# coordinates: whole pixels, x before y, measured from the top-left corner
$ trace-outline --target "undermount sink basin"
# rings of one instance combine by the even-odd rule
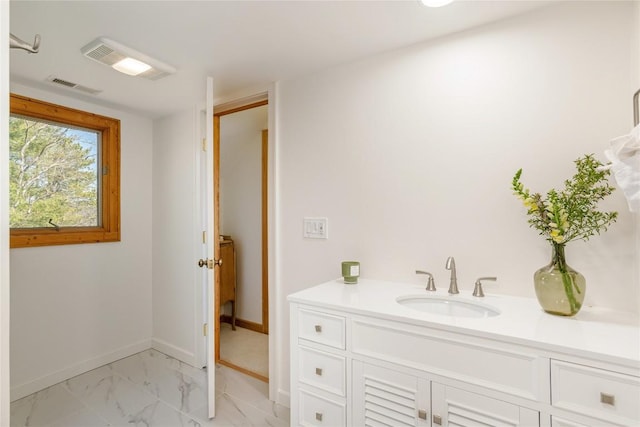
[[[454,317],[483,318],[496,316],[500,314],[499,310],[485,304],[464,300],[458,300],[453,297],[425,296],[407,296],[397,298],[396,301],[403,306],[419,311],[432,314],[443,315]]]

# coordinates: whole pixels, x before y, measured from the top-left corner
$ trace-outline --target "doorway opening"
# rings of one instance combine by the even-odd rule
[[[268,99],[258,101],[228,109],[214,109],[214,169],[214,186],[218,195],[214,200],[219,226],[219,239],[216,243],[220,248],[220,278],[216,287],[215,318],[215,357],[217,362],[267,382],[269,369],[268,238]]]

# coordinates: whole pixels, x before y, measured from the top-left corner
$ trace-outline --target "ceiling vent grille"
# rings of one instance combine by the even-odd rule
[[[137,51],[105,37],[101,37],[84,46],[81,50],[84,56],[98,62],[112,67],[119,62],[127,58],[132,58],[142,62],[150,66],[151,68],[137,75],[151,80],[157,80],[176,72],[175,68],[167,64],[163,63]]]
[[[126,57],[114,51],[114,50],[103,44],[98,44],[92,49],[87,51],[84,55],[96,61],[101,62],[110,66],[120,61]]]
[[[68,81],[57,78],[54,78],[50,81],[54,83],[55,83],[69,87],[73,88],[77,86],[77,84],[69,82]]]
[[[53,76],[49,76],[46,80],[57,85],[58,85],[84,92],[89,94],[96,95],[103,91],[95,89],[75,83]]]

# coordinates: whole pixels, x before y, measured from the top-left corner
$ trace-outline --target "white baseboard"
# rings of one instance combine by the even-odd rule
[[[172,344],[160,339],[152,338],[151,343],[151,347],[167,355],[179,360],[192,366],[196,366],[196,358],[194,353],[185,350]]]
[[[290,408],[290,393],[286,391],[280,389],[279,391],[278,389],[278,394],[276,403],[277,403],[285,407]]]
[[[151,339],[145,339],[138,342],[99,356],[75,363],[67,367],[24,383],[10,388],[10,393],[11,401],[14,401],[83,373],[151,348]]]

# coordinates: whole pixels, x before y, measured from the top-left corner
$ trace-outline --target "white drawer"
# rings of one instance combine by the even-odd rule
[[[299,424],[302,426],[317,426],[338,427],[345,426],[346,422],[346,409],[344,403],[334,401],[309,393],[302,389],[299,393]]]
[[[640,378],[633,376],[571,363],[551,360],[552,404],[557,407],[600,419],[611,424],[626,425],[637,425],[640,421]]]
[[[299,309],[299,329],[298,334],[300,338],[326,345],[339,349],[345,349],[345,318],[340,316],[336,316],[309,310]]]
[[[299,381],[341,396],[345,396],[346,368],[346,362],[344,357],[338,356],[307,348],[299,347],[300,352],[299,363]]]

